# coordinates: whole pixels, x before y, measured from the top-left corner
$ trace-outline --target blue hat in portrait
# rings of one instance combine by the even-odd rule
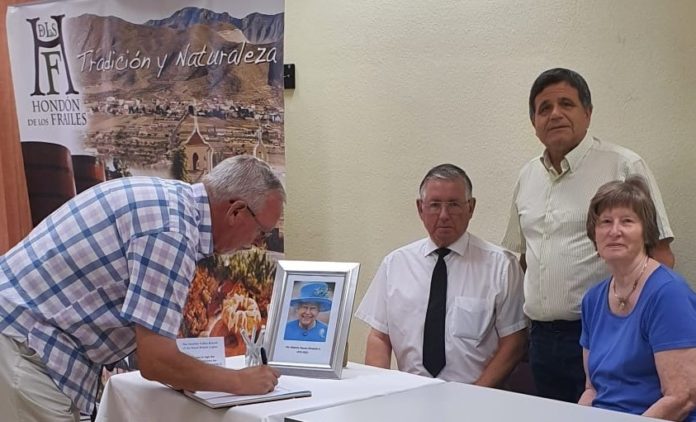
[[[299,297],[291,300],[290,305],[294,307],[302,303],[310,302],[318,304],[320,312],[330,311],[333,302],[329,298],[329,289],[327,284],[323,282],[317,282],[315,283],[308,283],[301,287]]]

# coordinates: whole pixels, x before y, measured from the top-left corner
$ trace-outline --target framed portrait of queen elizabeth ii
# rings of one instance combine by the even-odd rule
[[[278,369],[282,374],[305,376],[319,378],[340,378],[347,340],[359,268],[358,263],[279,260],[277,265],[275,281],[269,309],[267,336],[264,344],[268,357],[268,364]]]

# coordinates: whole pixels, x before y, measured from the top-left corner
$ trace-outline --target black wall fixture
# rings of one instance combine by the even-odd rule
[[[284,64],[284,89],[295,89],[295,85],[296,81],[295,76],[295,64]]]

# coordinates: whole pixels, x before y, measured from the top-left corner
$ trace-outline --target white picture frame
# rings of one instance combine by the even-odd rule
[[[340,378],[345,354],[360,263],[278,260],[275,279],[269,310],[266,338],[264,342],[269,365],[279,370],[281,374],[321,378]]]

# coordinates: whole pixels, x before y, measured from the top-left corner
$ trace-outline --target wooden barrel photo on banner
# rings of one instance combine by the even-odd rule
[[[46,217],[70,199],[76,194],[71,155],[69,149],[62,145],[51,143],[50,142],[21,142],[25,173],[33,226],[37,225]]]
[[[72,155],[72,161],[76,192],[78,194],[89,188],[106,180],[104,163],[95,156],[87,155]]]

